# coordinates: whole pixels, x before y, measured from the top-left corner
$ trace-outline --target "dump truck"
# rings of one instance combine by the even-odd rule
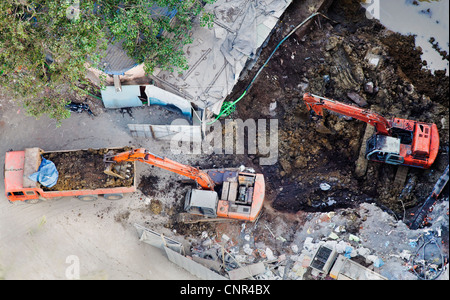
[[[78,176],[60,174],[60,179],[67,181],[72,188],[63,190],[59,189],[57,190],[45,187],[40,182],[31,180],[29,176],[37,172],[42,161],[45,156],[61,156],[67,159],[77,155],[77,164],[86,170],[91,162],[87,161],[88,153],[105,153],[108,151],[124,151],[124,148],[93,149],[75,150],[47,151],[34,147],[19,151],[8,151],[5,156],[4,174],[5,192],[7,199],[11,202],[17,202],[36,203],[42,200],[46,200],[64,197],[76,197],[80,200],[85,201],[92,201],[101,196],[109,200],[117,200],[122,198],[124,193],[136,192],[136,186],[135,166],[134,162],[127,162],[126,167],[128,176],[128,180],[115,180],[113,185],[107,179],[99,180],[97,186],[83,186],[80,182],[87,181],[83,178],[86,174],[79,172]],[[89,169],[88,175],[98,178],[107,176],[104,172],[104,167],[100,167],[97,172],[93,172]],[[98,154],[100,162],[103,162],[103,155]]]
[[[265,184],[263,175],[249,172],[244,172],[237,168],[231,168],[203,170],[168,159],[151,153],[141,148],[125,147],[121,148],[51,151],[46,152],[38,148],[28,148],[22,151],[10,151],[6,153],[4,174],[6,196],[10,202],[20,201],[30,203],[34,203],[44,200],[67,196],[76,197],[81,200],[88,201],[96,200],[100,195],[109,200],[121,199],[124,193],[136,192],[135,164],[137,161],[152,165],[178,174],[189,178],[197,183],[197,187],[190,190],[185,197],[184,213],[178,214],[178,222],[191,223],[206,221],[239,220],[254,222],[262,210],[265,194]],[[30,175],[35,174],[40,168],[41,164],[47,157],[50,161],[54,159],[55,169],[60,171],[56,186],[43,186],[40,182],[30,179]],[[94,162],[90,159],[86,158],[94,155],[97,164],[95,168],[89,168]],[[75,175],[71,170],[75,164],[78,170]],[[63,167],[71,169],[64,172]],[[91,187],[95,178],[96,185]],[[68,161],[74,158],[73,162]]]

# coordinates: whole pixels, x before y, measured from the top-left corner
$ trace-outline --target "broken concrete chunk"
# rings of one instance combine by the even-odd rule
[[[230,280],[239,280],[254,276],[260,274],[264,273],[266,270],[264,264],[261,262],[255,264],[228,271],[228,273]]]
[[[374,83],[370,81],[370,82],[365,83],[364,87],[364,91],[367,93],[372,94],[376,92],[377,90],[377,88],[375,88]]]
[[[368,105],[367,101],[361,96],[358,94],[354,92],[351,92],[347,93],[348,98],[350,98],[350,99],[361,107],[364,107]]]
[[[276,259],[276,258],[273,254],[272,250],[270,248],[266,248],[265,253],[267,257],[268,260],[272,260]]]
[[[375,54],[370,51],[366,54],[365,59],[369,64],[374,71],[380,65],[381,57],[382,59],[381,55]]]

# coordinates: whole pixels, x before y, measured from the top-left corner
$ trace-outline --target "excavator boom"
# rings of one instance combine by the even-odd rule
[[[137,148],[139,149],[135,149],[113,155],[106,155],[104,159],[105,163],[112,163],[114,162],[118,163],[126,161],[138,161],[153,165],[166,170],[185,176],[196,181],[200,185],[202,189],[210,190],[214,190],[214,181],[210,178],[208,174],[194,167],[185,165],[169,159],[155,155],[142,148]]]
[[[329,99],[315,95],[304,93],[303,99],[307,106],[308,110],[313,110],[318,116],[323,116],[323,109],[325,108],[332,111],[366,122],[375,127],[377,133],[384,135],[390,135],[390,127],[389,121],[382,116],[374,112],[369,111],[355,106],[342,103]]]

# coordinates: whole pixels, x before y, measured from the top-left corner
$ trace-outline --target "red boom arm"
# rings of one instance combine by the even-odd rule
[[[376,113],[366,110],[350,105],[342,103],[329,99],[305,93],[303,99],[307,106],[308,110],[313,110],[318,116],[323,116],[323,108],[363,121],[375,127],[377,133],[384,135],[390,135],[390,129],[391,127],[389,121],[382,116]]]

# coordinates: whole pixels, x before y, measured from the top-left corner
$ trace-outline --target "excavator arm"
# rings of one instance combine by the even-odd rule
[[[210,190],[214,190],[215,183],[208,174],[194,167],[185,165],[169,159],[155,155],[142,148],[138,148],[113,155],[105,155],[104,160],[107,163],[117,163],[129,161],[138,161],[153,165],[166,170],[185,176],[196,181],[200,185],[202,189]]]
[[[390,135],[390,125],[389,121],[382,116],[376,113],[354,106],[342,103],[329,99],[315,95],[307,93],[303,94],[303,99],[306,104],[308,110],[312,110],[318,115],[323,117],[323,110],[324,108],[341,114],[347,116],[363,121],[375,127],[377,134],[386,135]]]

